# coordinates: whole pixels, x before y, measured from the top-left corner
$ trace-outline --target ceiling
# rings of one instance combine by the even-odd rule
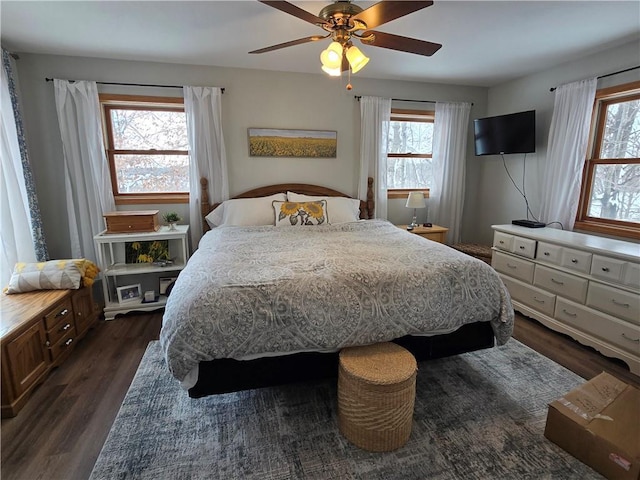
[[[319,54],[329,43],[328,39],[261,54],[249,55],[249,51],[313,35],[323,34],[323,29],[254,0],[214,1],[0,1],[0,37],[3,47],[13,52],[51,54],[184,64],[260,69],[321,74]],[[377,27],[379,31],[440,43],[444,46],[431,58],[355,43],[372,60],[357,76],[361,77],[484,86],[491,86],[634,40],[638,41],[640,62],[640,1],[468,1],[436,0],[434,5]],[[292,1],[295,5],[316,15],[328,2]],[[356,1],[363,9],[376,2]]]

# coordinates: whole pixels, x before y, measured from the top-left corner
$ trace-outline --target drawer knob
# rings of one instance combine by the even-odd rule
[[[518,268],[516,267],[518,266],[514,265],[507,263],[508,268],[514,269]]]
[[[73,338],[69,338],[65,343],[65,344],[63,345],[68,346],[73,342]]]
[[[536,297],[534,297],[534,299],[536,302],[544,304],[545,302],[545,300],[539,299]]]
[[[621,332],[621,336],[627,340],[637,343],[640,343],[640,338],[635,338],[635,339],[628,336],[623,332],[622,334]]]
[[[61,332],[68,330],[72,326],[68,323],[66,324],[58,330]]]
[[[572,258],[574,259],[571,259],[571,262],[575,264],[579,262],[578,261],[576,258]]]
[[[499,241],[500,244],[504,244],[504,241]]]
[[[518,247],[522,250],[526,249],[525,248],[525,247],[521,245],[521,246]]]
[[[553,278],[551,278],[551,280],[552,282],[557,284],[560,285],[564,285],[564,282],[557,280],[556,280]]]
[[[546,256],[550,256],[550,252],[544,252],[545,257]]]
[[[68,309],[65,308],[65,309],[61,311],[57,314],[56,314],[55,318],[56,318],[67,315],[68,313]]]
[[[565,309],[561,310],[567,315],[572,317],[576,317],[578,315],[575,313],[570,312]]]
[[[604,272],[608,272],[611,270],[607,267],[602,267],[602,271]]]

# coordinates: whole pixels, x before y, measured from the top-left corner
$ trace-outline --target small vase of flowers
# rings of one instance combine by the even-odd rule
[[[176,223],[180,221],[181,219],[177,213],[175,212],[168,212],[163,215],[163,218],[165,222],[169,225],[169,230],[174,231],[176,230]]]

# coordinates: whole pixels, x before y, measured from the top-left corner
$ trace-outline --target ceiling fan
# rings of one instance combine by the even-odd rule
[[[363,44],[426,56],[431,56],[441,48],[441,44],[411,38],[377,31],[371,29],[388,22],[432,5],[434,1],[381,1],[365,9],[347,0],[338,0],[322,9],[317,16],[286,1],[273,1],[259,0],[260,2],[318,26],[328,32],[326,35],[315,35],[251,51],[250,54],[264,53],[288,47],[321,40],[330,37],[333,41],[321,55],[322,69],[331,76],[339,76],[341,72],[350,69],[351,73],[355,73],[364,67],[369,60],[352,42],[353,37],[359,39]]]

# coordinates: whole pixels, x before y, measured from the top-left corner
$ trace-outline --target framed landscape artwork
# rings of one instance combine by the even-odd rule
[[[337,131],[313,130],[283,129],[255,128],[248,128],[249,144],[249,155],[260,157],[296,157],[319,158],[337,158]]]

